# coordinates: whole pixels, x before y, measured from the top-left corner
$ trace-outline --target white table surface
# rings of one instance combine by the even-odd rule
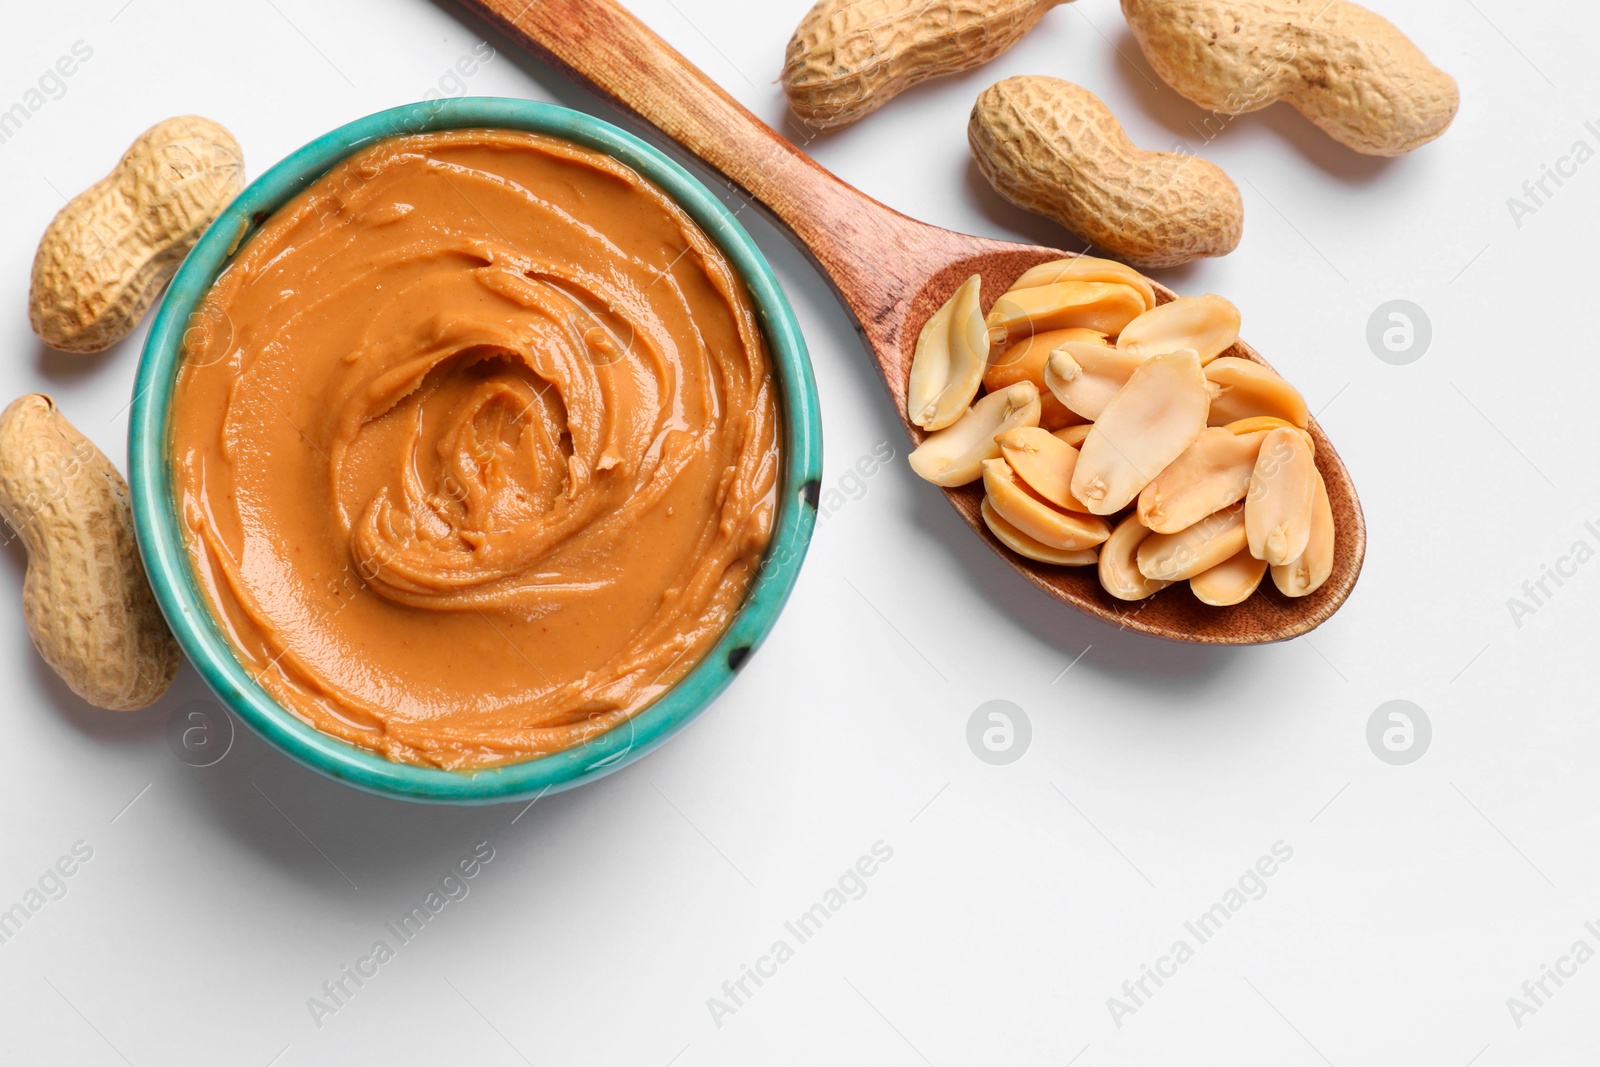
[[[1225,293],[1242,308],[1246,336],[1301,388],[1354,471],[1372,533],[1364,578],[1343,611],[1310,637],[1263,649],[1211,650],[1158,643],[1079,618],[1014,577],[904,465],[905,437],[848,319],[805,258],[753,210],[740,214],[772,261],[806,331],[824,409],[827,488],[854,491],[821,525],[787,612],[726,695],[671,745],[607,780],[524,808],[427,808],[368,797],[302,769],[243,729],[225,759],[196,769],[168,750],[167,721],[207,691],[189,667],[155,708],[125,716],[86,708],[41,664],[13,606],[0,612],[6,771],[0,778],[0,909],[26,900],[62,856],[93,853],[0,949],[0,1061],[97,1065],[430,1063],[769,1064],[1573,1064],[1600,1045],[1600,962],[1568,960],[1577,941],[1600,951],[1600,727],[1595,719],[1597,563],[1586,560],[1535,606],[1522,589],[1583,542],[1600,549],[1594,319],[1576,296],[1593,280],[1600,164],[1586,162],[1520,220],[1506,202],[1582,142],[1600,149],[1594,14],[1582,5],[1484,0],[1382,4],[1462,87],[1462,114],[1444,139],[1393,163],[1352,155],[1283,106],[1238,120],[1206,144],[1197,110],[1153,79],[1111,0],[1079,0],[988,67],[911,91],[860,125],[810,144],[819,161],[904,212],[957,229],[1071,245],[1062,230],[999,202],[969,162],[963,125],[976,92],[1010,73],[1064,75],[1101,94],[1142,146],[1197,148],[1233,175],[1247,204],[1246,236],[1235,255],[1159,275],[1181,291]],[[100,177],[139,130],[168,115],[199,111],[228,125],[245,147],[250,176],[334,125],[435,90],[551,99],[610,116],[602,103],[488,35],[498,55],[459,83],[449,73],[487,31],[451,4],[416,0],[86,0],[19,7],[0,41],[0,109],[20,100],[77,41],[93,52],[0,147],[1,400],[42,389],[120,465],[142,330],[101,357],[51,354],[31,337],[22,308],[34,243],[61,201]],[[632,0],[635,11],[761,117],[782,122],[782,49],[809,0]],[[479,841],[494,857],[429,926],[330,1013],[308,1003],[357,961]],[[1033,735],[1023,758],[1002,767],[980,761],[965,740],[974,709],[997,698],[1024,709]],[[1405,366],[1379,360],[1366,341],[1368,317],[1392,299],[1412,300],[1432,322],[1431,346]],[[1422,759],[1392,766],[1368,748],[1368,719],[1391,699],[1423,708],[1433,737]],[[786,929],[876,846],[891,856],[804,944]],[[1204,944],[1187,929],[1275,847],[1292,853]],[[722,990],[782,939],[794,953],[737,1004]],[[1182,939],[1194,951],[1147,997],[1123,992]],[[24,561],[14,544],[0,563],[0,604],[17,605]],[[1574,972],[1535,1004],[1522,989],[1548,966]],[[857,483],[846,472],[884,446],[898,458]]]

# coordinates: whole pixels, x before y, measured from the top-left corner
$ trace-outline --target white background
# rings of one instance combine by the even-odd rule
[[[1518,626],[1506,602],[1599,523],[1593,270],[1600,163],[1586,164],[1518,225],[1506,202],[1581,139],[1600,149],[1594,15],[1581,5],[1483,0],[1381,4],[1462,87],[1462,113],[1443,140],[1392,163],[1351,154],[1284,106],[1238,120],[1207,144],[1198,111],[1153,78],[1111,0],[1078,0],[988,67],[918,89],[808,150],[851,182],[911,215],[954,228],[1078,247],[1058,227],[999,202],[969,162],[963,127],[976,92],[1010,73],[1063,75],[1099,93],[1142,146],[1195,148],[1230,171],[1246,202],[1245,238],[1235,255],[1159,276],[1181,291],[1225,293],[1242,308],[1246,336],[1301,388],[1354,471],[1372,533],[1365,574],[1345,609],[1313,635],[1281,646],[1221,651],[1156,643],[1078,617],[1017,579],[904,464],[904,434],[847,318],[806,260],[753,210],[740,215],[776,266],[810,344],[824,412],[828,490],[884,441],[897,456],[822,523],[786,614],[732,687],[685,735],[619,775],[531,807],[429,808],[375,799],[306,772],[244,730],[224,760],[201,770],[175,759],[163,731],[178,708],[209,697],[189,668],[155,708],[125,716],[86,708],[41,664],[13,606],[0,613],[0,677],[5,677],[0,909],[18,901],[79,840],[94,854],[0,951],[0,1060],[83,1064],[680,1063],[1445,1065],[1590,1062],[1600,1039],[1600,961],[1586,964],[1518,1027],[1506,1002],[1600,923],[1600,735],[1595,698],[1597,562],[1586,563]],[[12,104],[79,40],[94,54],[0,151],[0,400],[42,389],[120,465],[141,330],[101,357],[50,354],[29,334],[23,306],[34,243],[63,200],[103,175],[133,136],[164,116],[197,111],[228,125],[244,146],[251,176],[333,126],[441,88],[487,31],[452,5],[419,0],[85,0],[18,8],[0,42],[0,109]],[[758,114],[780,124],[782,48],[809,0],[632,0],[633,10]],[[307,1004],[481,840],[495,851],[469,890],[318,1027]],[[753,963],[878,840],[894,850],[866,887],[719,1027],[706,1001]],[[490,36],[500,51],[463,89],[559,101],[610,116],[603,104]],[[1432,747],[1408,767],[1382,763],[1367,746],[1367,719],[1390,699],[1413,700],[1432,720]],[[1378,360],[1365,338],[1373,310],[1400,297],[1424,308],[1434,335],[1423,358],[1401,367]],[[1024,708],[1033,740],[1020,762],[990,767],[968,750],[967,718],[992,698]],[[1280,840],[1294,855],[1206,945],[1184,930]],[[1182,937],[1196,955],[1118,1026],[1106,1002]],[[0,562],[0,605],[16,606],[25,561],[14,543]]]

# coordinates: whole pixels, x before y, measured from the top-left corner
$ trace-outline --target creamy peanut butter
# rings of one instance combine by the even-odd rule
[[[617,726],[698,663],[735,614],[771,535],[779,461],[774,381],[748,296],[724,256],[665,193],[616,160],[564,141],[504,130],[468,130],[389,139],[358,152],[268,219],[212,288],[188,336],[170,425],[175,478],[194,567],[242,663],[277,700],[321,730],[399,761],[453,768],[481,767],[555,752]]]

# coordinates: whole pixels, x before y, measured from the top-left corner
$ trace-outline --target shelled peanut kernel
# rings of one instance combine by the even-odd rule
[[[1300,393],[1266,366],[1232,354],[1240,326],[1239,309],[1220,296],[1181,297],[1158,305],[1150,282],[1123,264],[1082,256],[1032,267],[984,314],[976,302],[981,282],[975,274],[930,318],[919,338],[911,370],[907,418],[932,431],[909,457],[914,472],[943,487],[983,482],[982,519],[999,542],[1026,559],[1053,566],[1096,566],[1101,586],[1116,599],[1138,601],[1183,581],[1201,602],[1222,608],[1248,600],[1267,578],[1284,597],[1304,597],[1319,588],[1331,574],[1336,528],[1326,488],[1316,466],[1309,413]]]

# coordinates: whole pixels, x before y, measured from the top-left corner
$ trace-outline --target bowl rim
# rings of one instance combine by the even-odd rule
[[[298,149],[251,182],[211,225],[182,263],[161,301],[137,366],[128,440],[130,484],[136,537],[155,597],[185,654],[221,702],[274,747],[327,777],[375,794],[416,801],[485,805],[534,798],[591,781],[627,765],[677,733],[713,701],[772,628],[795,583],[815,522],[821,472],[821,430],[815,384],[805,343],[791,307],[763,254],[735,217],[702,182],[657,148],[602,119],[558,105],[512,98],[462,97],[401,105],[346,123]],[[456,771],[398,763],[319,731],[286,709],[250,677],[215,621],[192,567],[182,535],[170,467],[169,421],[186,324],[216,278],[265,219],[347,156],[379,140],[401,135],[464,128],[512,128],[566,139],[617,158],[663,189],[724,253],[746,286],[767,344],[778,393],[782,453],[772,542],[736,616],[714,646],[690,672],[632,718],[582,745],[538,758],[487,769]]]

